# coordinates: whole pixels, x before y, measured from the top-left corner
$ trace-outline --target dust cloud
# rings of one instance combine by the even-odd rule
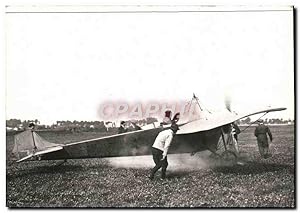
[[[189,171],[197,170],[210,167],[212,165],[209,156],[211,153],[208,151],[203,151],[192,156],[188,153],[184,154],[169,154],[168,156],[168,160],[169,164],[168,169],[170,171],[176,171],[180,170]],[[152,155],[148,155],[146,156],[138,156],[122,157],[106,158],[106,161],[107,159],[109,165],[114,167],[121,168],[127,168],[148,169],[153,168],[155,164],[152,158]]]

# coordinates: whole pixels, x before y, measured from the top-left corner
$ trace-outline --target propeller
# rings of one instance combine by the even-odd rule
[[[226,108],[229,112],[233,112],[231,110],[231,98],[229,96],[225,96],[225,104]]]

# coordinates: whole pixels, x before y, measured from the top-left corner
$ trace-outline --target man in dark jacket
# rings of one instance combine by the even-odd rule
[[[268,127],[264,125],[262,120],[258,120],[259,124],[256,128],[254,134],[257,138],[258,146],[260,154],[262,157],[267,158],[271,156],[271,155],[269,152],[269,144],[267,135],[268,133],[271,143],[273,139],[270,129]]]

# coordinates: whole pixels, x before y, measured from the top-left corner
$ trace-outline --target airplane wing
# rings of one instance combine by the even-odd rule
[[[229,124],[237,120],[250,116],[257,114],[284,110],[287,108],[269,108],[271,109],[259,110],[255,112],[252,112],[240,114],[234,113],[228,111],[210,114],[209,117],[189,122],[181,126],[179,131],[175,134],[179,135],[186,134],[210,130],[221,126]]]
[[[151,148],[154,141],[159,132],[169,127],[169,126],[160,127],[152,126],[154,127],[135,131],[115,135],[92,139],[65,144],[55,144],[47,142],[35,133],[34,134],[34,141],[32,138],[32,133],[18,135],[16,142],[16,147],[14,150],[19,153],[19,162],[32,159],[51,160],[71,159],[92,158],[114,157],[127,156],[147,155],[151,154]],[[193,143],[195,138],[193,133],[197,132],[201,133],[202,131],[211,130],[216,128],[233,122],[239,119],[252,115],[269,112],[285,110],[287,108],[273,108],[249,113],[241,114],[232,113],[228,111],[220,113],[213,113],[210,117],[186,123],[180,124],[180,129],[177,133],[177,139],[179,140],[177,153],[188,150],[181,147],[183,144],[185,147],[188,142]],[[33,146],[33,140],[37,148],[37,152],[32,152]],[[26,156],[22,155],[21,150],[26,151]],[[187,139],[187,136],[182,137],[185,134],[190,134]]]

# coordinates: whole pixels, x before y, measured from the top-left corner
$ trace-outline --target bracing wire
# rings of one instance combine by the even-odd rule
[[[249,125],[245,128],[242,130],[241,129],[241,133],[247,129],[252,125],[258,121],[260,119],[268,113],[269,112],[265,112],[265,113],[253,122],[249,123],[251,124]]]

